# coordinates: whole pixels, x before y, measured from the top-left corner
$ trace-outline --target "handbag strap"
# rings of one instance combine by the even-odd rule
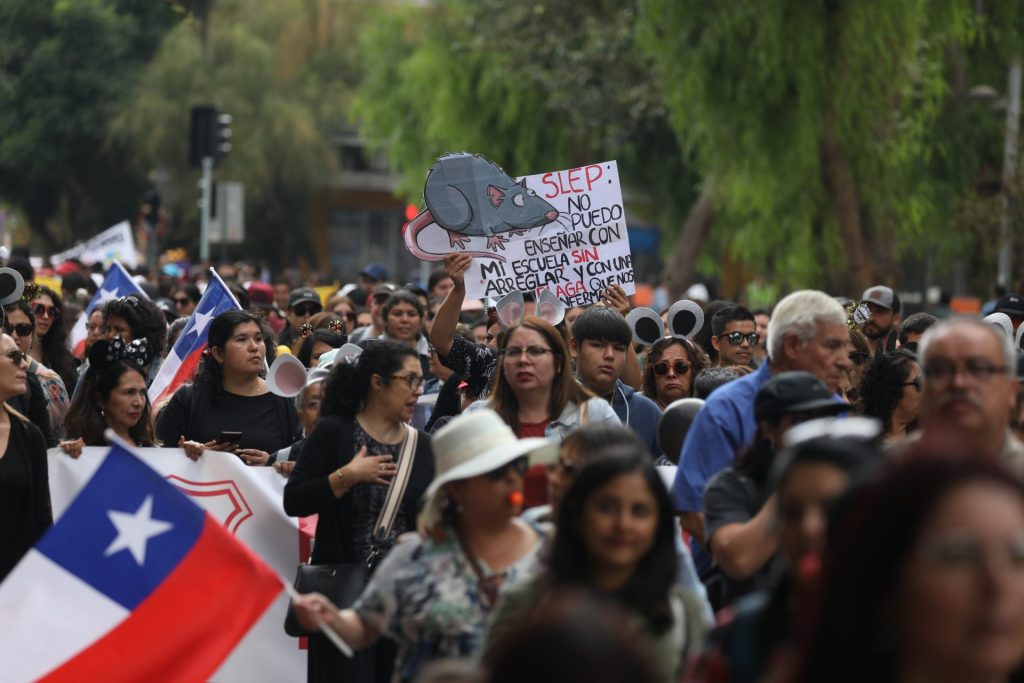
[[[406,433],[399,456],[397,471],[390,483],[386,497],[375,524],[372,538],[376,544],[383,543],[392,529],[395,519],[409,480],[418,440],[418,431],[407,424],[404,424]]]

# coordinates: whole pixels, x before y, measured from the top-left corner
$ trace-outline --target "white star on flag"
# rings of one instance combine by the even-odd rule
[[[197,311],[194,314],[194,323],[192,329],[188,332],[194,332],[198,336],[200,336],[208,325],[214,316],[212,309],[210,312],[204,313]]]
[[[145,563],[145,557],[146,545],[149,539],[166,532],[172,529],[174,525],[165,521],[153,519],[152,514],[153,495],[149,495],[135,513],[129,513],[113,510],[108,510],[107,514],[119,533],[105,551],[103,557],[108,557],[124,549],[128,549],[140,567]]]
[[[113,300],[118,298],[118,289],[109,290],[101,288],[99,292],[100,299],[98,303],[104,303],[108,301]]]

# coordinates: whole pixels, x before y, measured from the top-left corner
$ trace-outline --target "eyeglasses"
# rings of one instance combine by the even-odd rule
[[[299,304],[292,308],[293,312],[300,317],[308,315],[313,315],[317,313],[321,310],[321,307],[311,303],[309,304]]]
[[[38,303],[33,305],[32,309],[35,316],[38,317],[48,317],[52,319],[57,319],[61,313],[60,309],[54,306],[48,306]]]
[[[508,347],[502,352],[507,359],[516,360],[525,354],[530,358],[535,360],[540,358],[547,353],[553,353],[552,349],[533,345],[526,347],[520,347],[516,346]]]
[[[670,367],[676,375],[684,375],[688,373],[690,369],[690,364],[681,360],[676,360],[670,365],[668,361],[663,361],[656,363],[653,367],[655,373],[662,376],[667,375],[669,371]]]
[[[510,469],[513,469],[520,477],[524,476],[528,469],[528,459],[525,457],[520,457],[498,468],[487,473],[488,478],[497,481],[504,479]]]
[[[927,539],[920,544],[917,551],[918,557],[925,562],[939,569],[950,571],[980,569],[987,560],[991,561],[994,555],[1000,559],[1005,559],[1011,568],[1019,572],[1024,570],[1024,533],[1014,538],[1008,538],[994,548],[966,533],[948,533],[948,534]]]
[[[915,379],[909,382],[905,382],[900,386],[913,386],[917,391],[921,391],[922,387],[922,376],[918,375]]]
[[[953,380],[961,372],[967,375],[971,380],[982,383],[989,382],[994,375],[1006,374],[1007,366],[995,365],[982,359],[971,358],[966,361],[962,367],[945,360],[932,360],[924,368],[924,375],[931,381],[942,384]]]
[[[392,375],[392,379],[399,379],[405,382],[412,391],[415,391],[423,385],[424,379],[421,375],[411,373],[407,375]]]
[[[20,323],[13,325],[4,325],[4,331],[10,335],[16,335],[22,337],[27,337],[31,335],[34,328],[30,323]]]
[[[181,306],[183,307],[189,304],[191,300],[188,298],[174,298],[174,302],[177,306]]]
[[[740,332],[734,332],[724,335],[724,337],[731,345],[736,346],[741,345],[744,339],[748,342],[750,346],[756,346],[760,340],[760,335],[755,332],[755,333],[744,334]]]
[[[19,350],[14,350],[1,354],[11,360],[17,367],[21,365],[27,360],[27,355]]]

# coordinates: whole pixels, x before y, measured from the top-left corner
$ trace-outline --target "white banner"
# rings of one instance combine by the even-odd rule
[[[248,467],[232,454],[208,451],[195,462],[189,460],[181,449],[143,448],[132,450],[213,516],[289,582],[293,579],[300,558],[298,520],[284,515],[282,500],[285,479],[270,467]],[[288,596],[283,592],[239,644],[211,680],[216,682],[253,681],[300,681],[306,678],[306,652],[299,649],[299,640],[284,634],[283,623],[288,603]],[[108,448],[88,447],[79,459],[72,459],[57,448],[49,451],[49,476],[54,518],[58,518],[106,457]]]
[[[50,265],[57,265],[62,262],[74,258],[78,259],[88,266],[98,262],[108,265],[114,261],[118,261],[130,268],[136,268],[139,264],[139,257],[135,245],[131,227],[128,221],[122,221],[86,241],[75,246],[70,249],[50,257]]]

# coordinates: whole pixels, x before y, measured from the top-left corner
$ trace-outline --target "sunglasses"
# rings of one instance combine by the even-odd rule
[[[188,305],[191,300],[188,298],[177,298],[173,300],[175,304],[183,307]]]
[[[670,365],[676,375],[684,375],[688,373],[690,369],[690,364],[681,360],[677,360]],[[670,367],[669,361],[662,361],[655,364],[653,367],[655,373],[663,376],[668,374]]]
[[[20,366],[25,362],[28,355],[18,350],[13,350],[3,354],[1,354],[11,360],[15,365]]]
[[[61,312],[60,309],[54,306],[49,306],[39,303],[33,305],[32,309],[35,316],[43,316],[55,319],[59,317]]]
[[[4,325],[4,331],[10,335],[16,335],[22,337],[27,337],[31,335],[34,328],[30,323],[20,323],[12,325]]]
[[[520,477],[524,476],[528,469],[528,459],[525,457],[520,457],[498,468],[487,473],[487,477],[498,482],[506,476],[510,469],[513,469]]]
[[[756,333],[745,334],[738,332],[733,332],[723,336],[732,346],[740,346],[745,338],[750,346],[756,346],[760,340],[760,335]]]
[[[321,307],[314,304],[301,304],[296,306],[292,309],[295,314],[300,317],[308,315],[313,315],[317,313],[321,310]]]

